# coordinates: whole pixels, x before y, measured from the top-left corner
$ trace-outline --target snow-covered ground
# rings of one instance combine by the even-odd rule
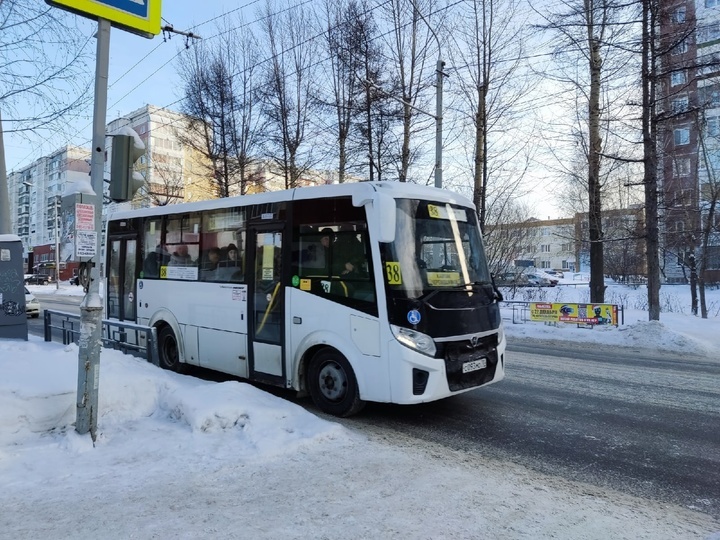
[[[361,434],[316,416],[301,407],[239,382],[214,383],[163,371],[141,360],[109,350],[102,351],[97,443],[74,432],[78,347],[43,342],[32,336],[29,342],[0,340],[0,538],[317,538],[396,538],[400,539],[533,538],[720,539],[720,522],[691,509],[644,500],[606,489],[547,476],[483,455],[469,455],[428,444],[418,448],[416,441],[382,431]],[[627,295],[625,324],[619,328],[582,329],[505,321],[509,339],[533,339],[639,347],[668,352],[688,351],[715,359],[717,354],[710,349],[720,333],[720,316],[705,320],[689,315],[688,287],[663,287],[663,295],[675,294],[678,310],[661,314],[661,322],[647,323],[647,314],[636,307],[645,291],[611,285],[608,292]],[[587,286],[548,288],[538,300],[587,301]],[[56,294],[53,286],[31,286],[37,294]],[[720,291],[710,291],[708,300],[720,305]],[[79,294],[78,288],[62,287],[59,294]]]

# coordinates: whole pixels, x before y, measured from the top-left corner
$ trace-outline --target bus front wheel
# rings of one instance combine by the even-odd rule
[[[180,362],[179,357],[179,352],[177,340],[175,334],[170,326],[165,326],[160,332],[158,336],[158,345],[159,361],[160,367],[180,373],[185,371],[186,364]]]
[[[334,416],[345,417],[355,414],[364,407],[365,402],[360,399],[357,381],[351,366],[345,357],[336,350],[329,348],[324,348],[316,353],[312,358],[308,370],[308,386],[310,394],[314,402],[321,410]]]

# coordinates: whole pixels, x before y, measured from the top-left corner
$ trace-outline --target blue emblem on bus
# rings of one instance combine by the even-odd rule
[[[421,320],[421,316],[418,310],[413,309],[408,312],[407,317],[409,323],[413,325],[417,325],[420,321]]]

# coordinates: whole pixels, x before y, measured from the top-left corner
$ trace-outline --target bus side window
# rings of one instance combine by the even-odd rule
[[[216,264],[210,262],[205,265],[206,272],[205,276],[201,275],[202,280],[233,283],[242,283],[246,280],[243,272],[245,257],[245,209],[234,207],[206,211],[202,213],[203,247],[204,257],[208,256],[211,250],[218,250],[218,259]]]

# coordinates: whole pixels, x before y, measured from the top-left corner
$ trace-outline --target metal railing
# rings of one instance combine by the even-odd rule
[[[157,333],[155,328],[136,324],[131,322],[112,321],[103,318],[102,337],[103,346],[141,357],[159,366],[159,360],[157,354]],[[80,333],[80,316],[65,312],[45,309],[44,314],[44,341],[53,341],[53,337],[58,334],[65,346],[71,343],[78,344]]]

